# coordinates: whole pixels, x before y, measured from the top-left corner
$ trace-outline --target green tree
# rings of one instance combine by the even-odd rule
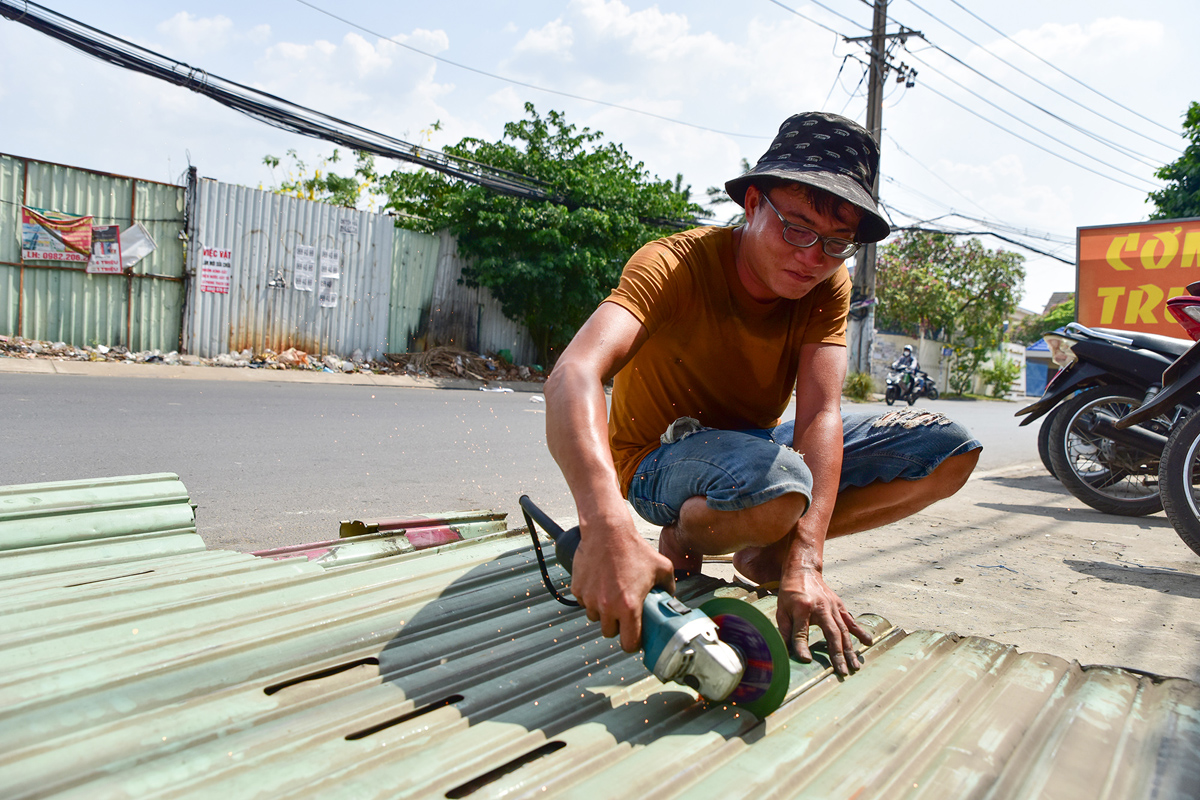
[[[371,154],[356,151],[357,161],[353,174],[349,176],[340,176],[331,170],[328,165],[339,163],[341,156],[335,147],[330,157],[326,159],[309,175],[307,166],[294,149],[288,149],[287,156],[291,162],[291,170],[286,178],[272,191],[302,199],[324,202],[348,208],[355,208],[363,194],[370,191],[375,173],[374,158]],[[278,156],[266,155],[262,161],[274,171],[282,163]]]
[[[1155,210],[1150,216],[1150,220],[1183,218],[1200,216],[1200,103],[1192,102],[1187,110],[1183,127],[1183,136],[1189,142],[1179,159],[1158,169],[1155,174],[1159,179],[1169,182],[1163,189],[1149,194],[1148,201],[1154,204]]]
[[[1060,328],[1071,322],[1075,321],[1076,315],[1074,297],[1054,307],[1047,314],[1033,315],[1023,320],[1010,334],[1011,341],[1030,346],[1041,338],[1043,333]]]
[[[690,190],[678,175],[674,182],[655,179],[618,144],[602,142],[603,133],[568,124],[562,112],[550,111],[544,118],[527,102],[526,119],[506,124],[501,142],[487,142],[469,137],[442,152],[540,180],[560,200],[552,202],[514,197],[427,170],[397,170],[377,178],[377,190],[388,198],[385,208],[397,212],[402,226],[432,232],[447,229],[456,236],[460,255],[468,259],[463,276],[468,285],[489,287],[507,317],[528,327],[544,363],[550,363],[616,283],[625,261],[643,243],[678,230],[671,222],[695,217],[704,210],[690,200]]]
[[[959,393],[964,392],[971,379],[1004,339],[1004,324],[1017,305],[1017,293],[1024,279],[1023,256],[1012,252],[987,250],[977,239],[969,239],[959,245],[950,234],[907,230],[895,241],[880,249],[877,264],[877,327],[914,336],[940,338],[954,350],[954,377],[951,388]]]

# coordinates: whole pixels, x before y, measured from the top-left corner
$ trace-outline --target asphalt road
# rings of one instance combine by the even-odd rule
[[[513,525],[519,517],[517,498],[526,492],[553,516],[570,517],[575,511],[563,479],[545,447],[543,406],[531,394],[244,381],[172,380],[5,374],[0,375],[0,400],[6,416],[0,431],[0,485],[161,472],[178,473],[197,504],[197,528],[210,547],[250,550],[336,538],[338,521],[481,509],[508,512]],[[919,404],[965,422],[985,444],[980,471],[1036,460],[1036,424],[1019,429],[1012,415],[1019,404],[941,400]],[[887,408],[881,403],[855,406]]]

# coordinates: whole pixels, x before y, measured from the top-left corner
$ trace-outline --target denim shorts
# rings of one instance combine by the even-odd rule
[[[705,496],[709,507],[718,510],[738,510],[756,506],[788,492],[799,492],[811,501],[812,476],[802,456],[791,448],[795,422],[786,422],[774,428],[735,431],[701,428],[655,450],[641,461],[630,484],[628,499],[640,516],[655,525],[669,525],[678,520],[682,504],[691,497]],[[882,413],[843,413],[843,455],[839,491],[854,486],[865,486],[876,481],[915,480],[928,476],[945,458],[983,447],[965,427],[938,413],[909,408]]]

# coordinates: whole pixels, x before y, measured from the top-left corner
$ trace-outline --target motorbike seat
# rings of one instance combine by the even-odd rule
[[[1107,334],[1124,337],[1130,339],[1135,347],[1148,350],[1175,359],[1191,348],[1193,342],[1181,339],[1155,334],[1114,329],[1098,328],[1092,330]]]

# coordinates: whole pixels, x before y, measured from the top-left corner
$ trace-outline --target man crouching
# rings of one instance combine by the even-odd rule
[[[777,624],[803,661],[809,661],[808,627],[820,626],[839,674],[859,667],[853,639],[871,640],[822,577],[824,540],[901,520],[962,487],[977,462],[981,445],[964,427],[939,414],[909,410],[885,415],[841,413],[840,399],[847,368],[845,333],[851,289],[845,262],[864,243],[880,241],[891,232],[871,197],[879,149],[867,130],[840,115],[812,112],[791,116],[753,169],[725,184],[729,195],[745,208],[745,223],[737,228],[698,228],[646,244],[629,260],[616,287],[565,348],[546,385],[548,443],[576,502],[582,540],[575,556],[571,590],[606,637],[617,636],[630,653],[640,645],[642,601],[655,585],[673,590],[675,571],[698,572],[704,555],[733,553],[736,570],[755,583],[779,581]],[[640,516],[663,528],[658,553],[640,536],[628,511],[626,497]],[[604,384],[613,378],[611,414],[606,414]],[[796,418],[781,422],[795,389]]]

